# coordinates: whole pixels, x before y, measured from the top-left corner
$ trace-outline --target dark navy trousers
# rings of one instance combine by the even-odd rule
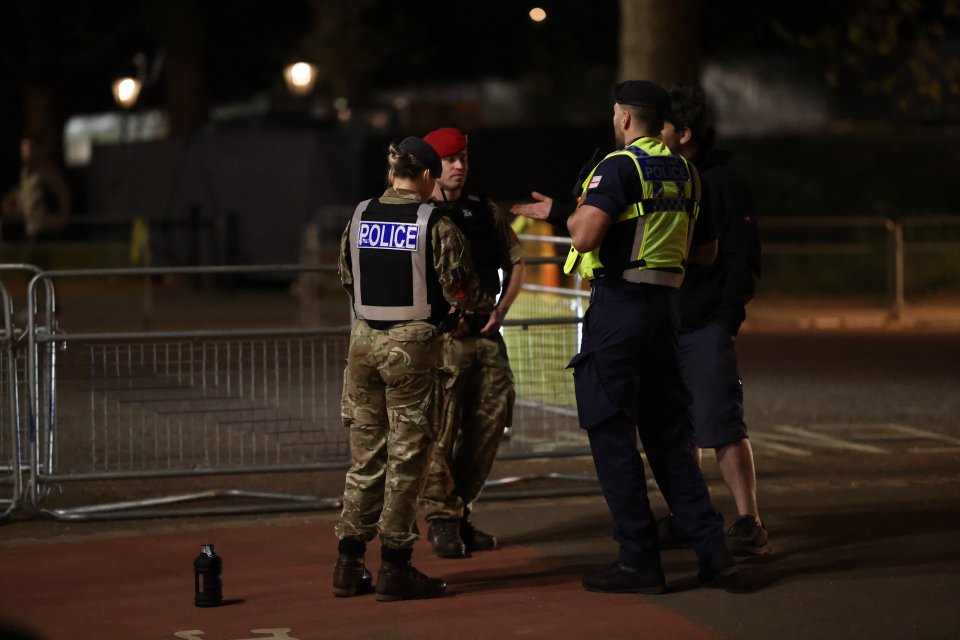
[[[694,535],[694,548],[703,563],[726,547],[721,516],[712,506],[690,439],[689,397],[680,374],[674,289],[618,282],[594,282],[590,306],[585,317],[581,351],[568,365],[574,369],[575,386],[580,424],[587,430],[599,481],[614,521],[614,537],[620,546],[620,562],[642,568],[660,568],[660,553],[656,523],[647,495],[644,465],[637,446],[638,435],[655,478],[679,526]]]

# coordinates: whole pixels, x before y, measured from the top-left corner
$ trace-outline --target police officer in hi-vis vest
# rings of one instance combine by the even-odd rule
[[[497,547],[497,538],[476,528],[469,519],[471,504],[477,499],[490,472],[505,430],[510,427],[515,396],[513,376],[500,326],[522,286],[525,267],[519,241],[495,203],[490,199],[463,191],[469,168],[467,137],[459,129],[448,127],[435,130],[423,137],[441,156],[443,172],[434,189],[433,201],[443,206],[448,216],[465,233],[479,277],[481,298],[475,311],[466,313],[457,330],[443,337],[444,368],[450,372],[441,434],[435,447],[431,468],[421,501],[429,525],[428,536],[437,556],[451,558],[467,557],[471,552],[491,550]],[[505,275],[502,288],[500,272]]]
[[[564,271],[578,273],[591,281],[591,302],[584,319],[581,351],[572,359],[579,419],[588,436],[601,487],[614,521],[614,539],[620,544],[619,559],[609,567],[583,578],[588,591],[660,593],[665,589],[656,522],[648,502],[643,461],[636,445],[638,436],[656,480],[678,523],[696,537],[693,546],[699,558],[699,579],[704,584],[721,585],[738,570],[727,548],[721,518],[712,505],[689,440],[687,414],[689,398],[681,378],[678,357],[678,318],[674,299],[688,260],[709,265],[716,255],[716,229],[707,215],[697,224],[700,185],[696,171],[682,156],[673,156],[658,138],[670,103],[666,90],[649,81],[627,81],[616,86],[612,120],[619,150],[605,157],[583,180],[580,205],[567,222],[573,246]]]
[[[440,595],[445,590],[445,581],[426,577],[411,565],[412,548],[418,537],[416,518],[418,499],[424,485],[439,424],[441,386],[439,367],[442,363],[440,327],[455,326],[460,314],[450,314],[452,306],[465,310],[477,302],[478,283],[466,241],[456,226],[427,201],[442,170],[440,158],[431,146],[419,138],[410,137],[390,147],[388,176],[392,186],[379,198],[360,202],[343,235],[339,264],[342,284],[351,296],[356,317],[352,330],[344,378],[342,417],[350,431],[351,465],[346,477],[341,518],[335,529],[340,548],[332,579],[336,596],[350,596],[371,590],[372,577],[363,564],[366,545],[378,533],[381,541],[381,563],[376,582],[376,598],[382,601],[428,598]]]

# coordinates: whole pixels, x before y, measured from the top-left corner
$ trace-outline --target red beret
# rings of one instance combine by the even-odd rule
[[[448,127],[437,129],[427,134],[423,139],[433,147],[441,158],[458,153],[467,147],[467,137],[457,128]]]

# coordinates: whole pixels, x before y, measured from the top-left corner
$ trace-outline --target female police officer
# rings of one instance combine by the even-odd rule
[[[375,587],[378,601],[430,598],[443,593],[445,581],[426,577],[411,565],[412,548],[418,537],[415,521],[418,497],[423,488],[438,425],[440,388],[438,379],[441,356],[438,327],[445,325],[452,304],[462,310],[476,303],[478,283],[464,237],[454,224],[426,203],[441,172],[441,160],[432,147],[419,138],[410,137],[390,147],[388,178],[392,184],[380,198],[360,202],[341,239],[340,270],[342,284],[351,296],[357,320],[353,326],[344,377],[342,412],[344,424],[350,428],[351,468],[347,471],[341,518],[336,527],[340,553],[333,573],[334,594],[342,597],[370,590],[372,577],[363,564],[366,544],[379,532],[382,560]]]

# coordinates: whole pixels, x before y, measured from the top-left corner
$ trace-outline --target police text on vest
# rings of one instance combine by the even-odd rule
[[[418,251],[419,227],[415,224],[384,222],[360,221],[357,245],[360,249],[384,249],[414,251]]]

